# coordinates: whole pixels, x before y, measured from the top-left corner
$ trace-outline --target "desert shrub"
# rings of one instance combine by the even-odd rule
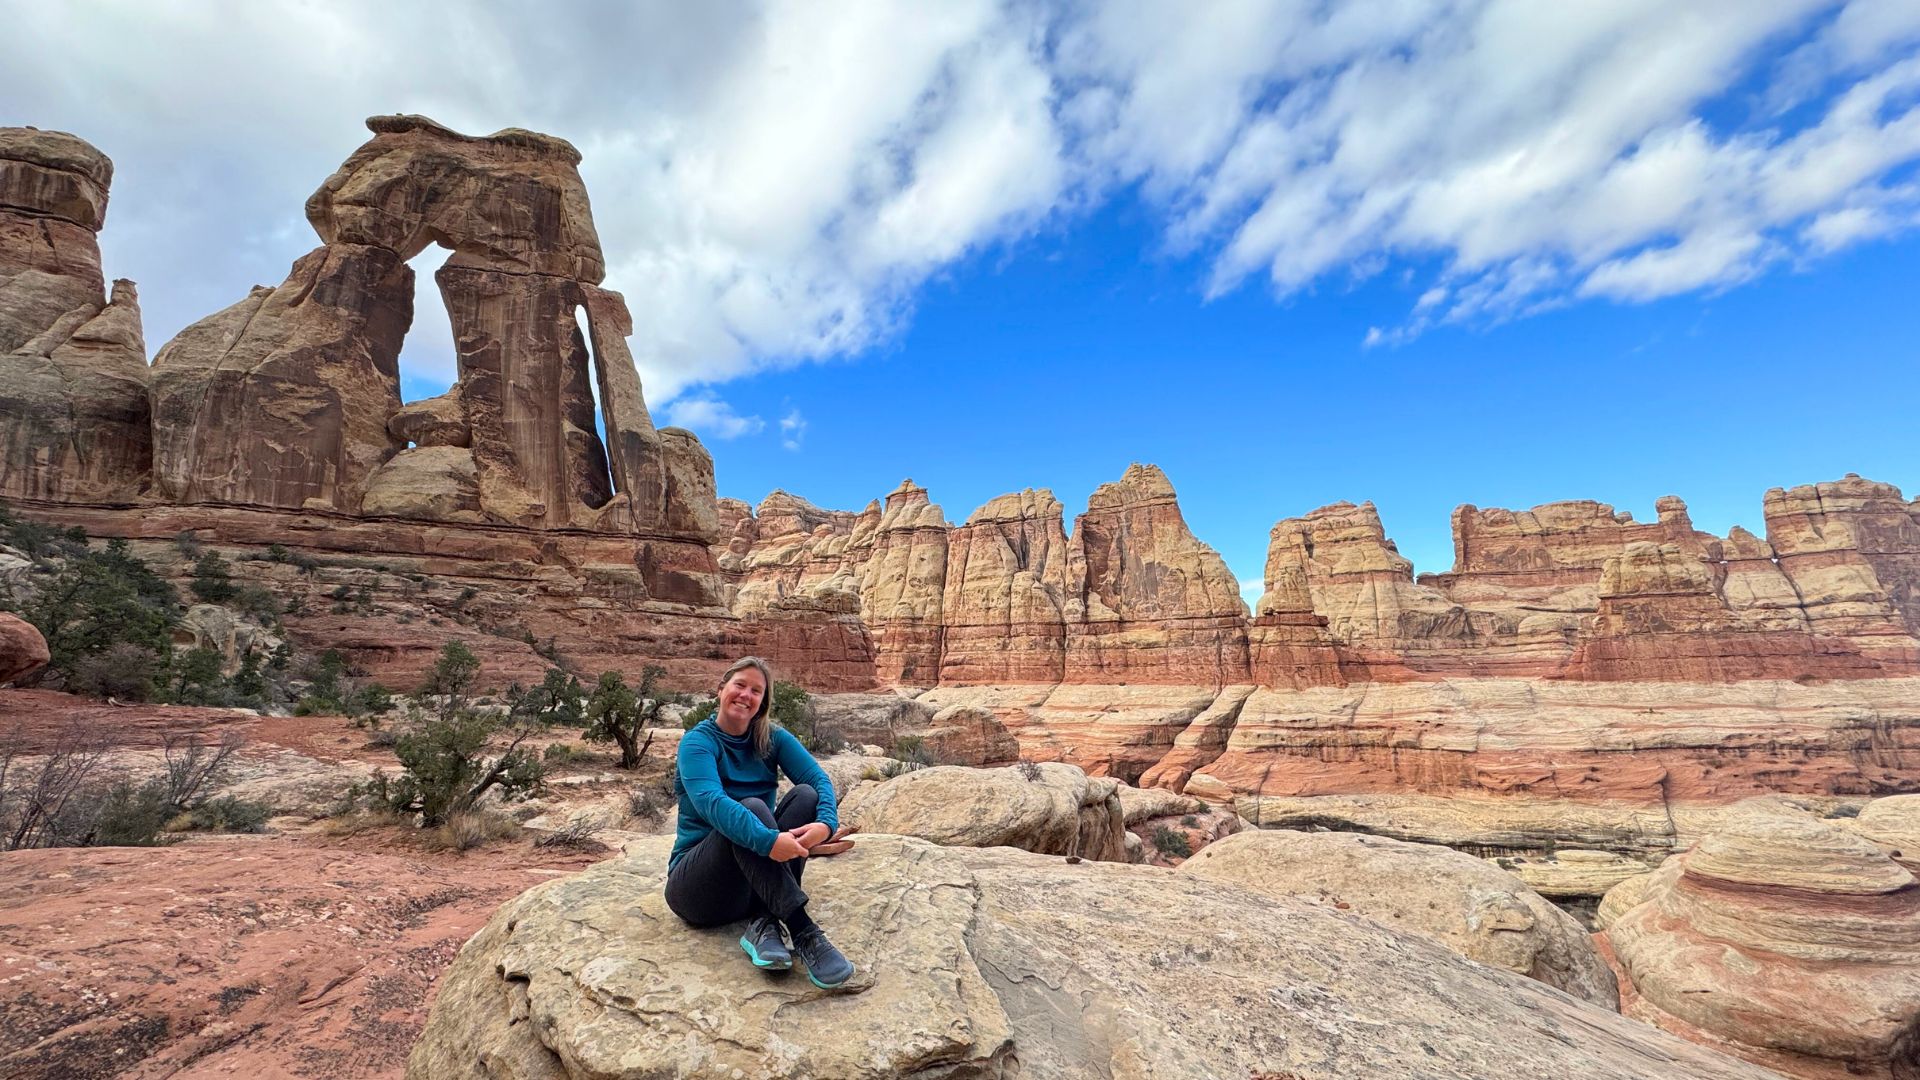
[[[924,737],[915,735],[902,735],[895,739],[889,753],[891,758],[921,766],[928,766],[937,764],[935,753],[927,745]]]
[[[99,746],[72,736],[61,741],[32,768],[21,762],[26,755],[17,731],[0,739],[0,851],[71,845],[73,835],[87,831],[94,813],[83,807],[92,796],[105,751]]]
[[[266,823],[272,815],[272,809],[266,804],[225,795],[211,800],[188,813],[188,826],[194,830],[230,833],[257,833],[263,831]]]
[[[640,686],[636,689],[628,688],[619,672],[603,672],[587,704],[585,738],[591,741],[616,743],[621,750],[620,767],[630,769],[638,767],[651,740],[651,734],[644,732],[658,717],[659,711],[675,696],[661,690],[657,682],[667,673],[661,667],[650,665],[643,668]]]
[[[59,555],[71,555],[85,550],[87,541],[85,531],[77,527],[63,531],[51,524],[16,517],[4,504],[0,504],[0,544],[13,548],[37,563]]]
[[[577,679],[559,668],[550,668],[539,686],[526,690],[510,688],[507,695],[510,709],[514,714],[537,722],[577,726],[584,722],[582,703],[587,693]]]
[[[706,700],[696,705],[682,717],[682,725],[684,730],[691,730],[703,721],[713,716],[717,709],[717,700]]]
[[[130,552],[124,540],[110,540],[102,551],[82,549],[68,555],[57,573],[37,589],[20,614],[45,636],[51,658],[46,671],[84,693],[109,687],[114,696],[142,699],[151,694],[155,676],[163,674],[171,654],[171,631],[177,620],[178,606],[175,590]],[[127,649],[117,651],[114,665],[94,665],[78,685],[74,680],[83,664],[121,645],[148,654],[136,661]]]
[[[239,588],[227,606],[265,625],[272,625],[283,612],[282,604],[271,591],[259,585],[246,585]]]
[[[466,810],[452,816],[426,834],[425,845],[433,850],[469,851],[493,842],[518,838],[522,831],[521,826],[505,815],[485,810]]]
[[[1018,762],[1016,767],[1020,775],[1029,782],[1037,782],[1042,778],[1043,772],[1039,763],[1023,759]]]
[[[190,588],[194,595],[203,602],[214,604],[224,604],[232,600],[240,593],[232,578],[230,564],[216,552],[208,551],[196,558]]]
[[[593,835],[605,826],[603,821],[595,815],[582,813],[573,816],[559,828],[542,833],[533,842],[536,848],[580,849],[599,846]]]
[[[161,832],[176,813],[167,801],[165,781],[156,778],[137,785],[129,782],[118,783],[108,789],[97,813],[92,830],[85,842],[87,846],[153,846],[161,842]]]
[[[192,705],[224,705],[228,688],[221,671],[223,657],[219,652],[207,646],[198,646],[175,658],[172,668],[171,700],[177,703]]]
[[[393,746],[402,771],[396,780],[381,772],[349,792],[348,806],[372,805],[407,814],[419,813],[424,826],[439,826],[474,809],[481,799],[496,788],[508,799],[537,791],[545,773],[541,758],[523,743],[542,726],[513,716],[475,710],[465,705],[458,695],[451,695],[431,714],[414,708]]]
[[[1181,823],[1184,828],[1199,828],[1199,822],[1197,816],[1192,814],[1186,814],[1181,819]]]
[[[420,690],[423,695],[441,696],[462,701],[472,689],[481,663],[467,646],[458,641],[449,641],[443,646],[441,654]]]
[[[29,777],[21,772],[16,752],[0,747],[0,841],[7,850],[38,847],[83,846],[149,846],[160,842],[168,824],[184,815],[189,826],[208,803],[208,793],[242,743],[233,736],[212,748],[195,739],[168,739],[162,770],[143,779],[114,779],[102,776],[102,750],[69,742],[55,748]],[[231,811],[244,820],[237,803]]]
[[[630,817],[637,821],[650,823],[659,821],[677,801],[673,788],[672,777],[668,776],[661,784],[652,785],[646,784],[637,785],[628,792],[627,809]]]
[[[279,543],[272,543],[267,548],[264,557],[265,561],[284,564],[290,560],[290,552],[285,546]]]
[[[825,756],[845,750],[847,743],[838,731],[829,726],[819,724],[808,693],[796,684],[776,680],[771,691],[772,703],[770,712],[773,719],[797,738],[807,750],[817,756]]]
[[[89,696],[140,701],[153,696],[156,678],[162,669],[159,655],[152,650],[130,642],[116,642],[103,651],[78,658],[66,676],[65,682],[68,690]]]
[[[1170,857],[1187,858],[1192,856],[1193,850],[1186,834],[1163,825],[1156,828],[1152,836],[1154,847],[1163,855]]]
[[[921,762],[886,758],[862,769],[862,780],[885,781],[927,767]]]
[[[567,743],[554,743],[547,746],[542,754],[542,760],[548,765],[565,765],[580,760],[586,756],[579,748]]]
[[[307,690],[294,705],[294,715],[343,715],[358,721],[388,713],[394,708],[392,692],[380,683],[363,681],[349,676],[346,661],[337,650],[327,650],[306,665],[304,674],[308,684]]]
[[[175,539],[175,547],[181,556],[188,559],[198,559],[202,553],[202,545],[197,533],[193,530],[189,529],[177,533]]]

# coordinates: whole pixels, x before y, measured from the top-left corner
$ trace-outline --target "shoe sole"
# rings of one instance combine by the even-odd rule
[[[779,971],[791,970],[793,965],[790,957],[784,961],[763,959],[750,940],[744,936],[738,941],[741,946],[755,966],[764,970]]]
[[[826,990],[833,990],[845,985],[857,972],[857,968],[850,968],[846,976],[840,980],[832,983],[824,982],[814,975],[809,966],[806,971],[808,980],[818,988]]]
[[[852,973],[839,982],[831,983],[823,982],[814,976],[811,971],[807,971],[807,977],[810,982],[817,987],[824,990],[830,990],[837,989],[845,985],[847,981],[851,979]]]

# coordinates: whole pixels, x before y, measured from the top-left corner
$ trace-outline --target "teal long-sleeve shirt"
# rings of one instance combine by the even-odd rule
[[[764,824],[740,803],[747,798],[759,798],[773,808],[778,779],[776,768],[796,784],[809,784],[819,796],[815,819],[832,830],[838,827],[836,798],[830,779],[796,737],[776,725],[772,730],[770,758],[755,755],[749,735],[729,736],[710,717],[683,735],[677,753],[679,808],[676,841],[669,860],[669,868],[715,829],[731,841],[761,855],[769,854],[779,831]]]

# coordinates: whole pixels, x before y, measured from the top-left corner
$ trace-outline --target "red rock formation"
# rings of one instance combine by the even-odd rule
[[[1849,640],[1866,656],[1891,669],[1920,670],[1920,522],[1920,501],[1904,501],[1898,488],[1849,475],[1841,481],[1767,491],[1764,501],[1767,536],[1782,569],[1798,594],[1808,622],[1817,634]]]
[[[1604,680],[1733,680],[1793,677],[1862,678],[1882,674],[1882,667],[1862,656],[1846,641],[1813,634],[1803,625],[1796,629],[1774,628],[1778,620],[1763,612],[1751,620],[1730,606],[1715,588],[1713,567],[1704,556],[1687,553],[1676,545],[1635,542],[1607,560],[1600,580],[1598,616],[1581,636],[1573,657],[1561,674],[1565,677]]]
[[[1068,575],[1068,548],[1062,507],[1050,491],[1030,489],[990,500],[950,533],[942,620],[944,636],[939,682],[948,685],[979,685],[1001,683],[1059,683],[1064,677]]]
[[[155,478],[160,496],[168,500],[356,512],[370,475],[401,445],[387,431],[387,419],[399,406],[398,353],[412,316],[413,274],[402,255],[378,246],[342,245],[319,248],[296,261],[286,282],[275,289],[257,288],[246,299],[185,329],[156,354],[152,376]]]
[[[932,686],[940,676],[942,605],[947,574],[948,527],[940,506],[930,503],[926,490],[907,479],[887,497],[872,536],[871,547],[859,564],[861,612],[874,637],[876,673],[885,685]],[[855,540],[848,545],[858,551]]]
[[[1090,496],[1088,510],[1077,518],[1068,550],[1068,581],[1073,593],[1067,604],[1068,635],[1065,674],[1069,682],[1137,682],[1219,686],[1248,680],[1246,609],[1233,574],[1214,550],[1197,540],[1184,524],[1171,484],[1156,466],[1131,465],[1120,481],[1103,485]]]
[[[151,457],[144,344],[137,298],[131,281],[114,281],[111,299],[106,296],[96,235],[104,223],[113,164],[97,150],[75,136],[26,128],[0,128],[0,496],[63,500],[127,500],[146,483]]]
[[[1641,889],[1640,902],[1619,915],[1607,932],[1617,960],[1637,992],[1628,1013],[1782,1071],[1807,1077],[1850,1076],[1902,1078],[1920,1068],[1920,941],[1920,882],[1885,850],[1841,827],[1777,799],[1743,804],[1693,849],[1666,862]]]

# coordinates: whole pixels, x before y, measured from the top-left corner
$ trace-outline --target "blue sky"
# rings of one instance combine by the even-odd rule
[[[1197,534],[1220,549],[1242,581],[1257,581],[1272,521],[1333,501],[1371,499],[1418,570],[1448,568],[1450,509],[1593,497],[1649,518],[1654,497],[1681,494],[1703,528],[1758,527],[1762,491],[1856,472],[1914,489],[1916,227],[1920,215],[1920,5],[1910,0],[1614,0],[1409,0],[1364,4],[1290,0],[959,0],[822,5],[773,0],[572,4],[569,8],[104,0],[10,11],[22,48],[0,63],[0,122],[73,130],[116,160],[112,209],[101,241],[108,274],[139,280],[150,350],[285,270],[318,241],[300,213],[306,196],[365,138],[362,116],[417,111],[469,133],[529,126],[578,145],[609,272],[637,316],[632,348],[657,421],[693,427],[714,453],[721,493],[753,500],[780,486],[828,506],[856,508],[912,475],[958,520],[995,493],[1045,485],[1072,511],[1134,460],[1164,467]],[[438,392],[455,372],[431,251],[419,257],[418,317],[402,360],[408,397]]]
[[[798,409],[809,421],[799,451],[785,449],[777,425],[729,440],[711,439],[721,493],[755,502],[777,486],[829,507],[857,508],[911,475],[958,522],[991,496],[1023,487],[1050,487],[1074,515],[1092,490],[1137,460],[1158,463],[1174,482],[1190,525],[1244,580],[1259,580],[1272,523],[1338,500],[1376,502],[1390,534],[1421,573],[1451,566],[1450,513],[1459,503],[1520,508],[1558,499],[1598,498],[1650,522],[1659,495],[1681,494],[1699,526],[1722,534],[1735,523],[1760,532],[1763,490],[1860,473],[1920,493],[1920,459],[1910,412],[1920,397],[1920,246],[1911,237],[1859,247],[1801,271],[1785,268],[1719,295],[1689,294],[1643,305],[1593,301],[1483,329],[1441,328],[1395,348],[1362,348],[1366,330],[1405,312],[1411,290],[1391,271],[1278,303],[1256,286],[1207,301],[1186,262],[1154,258],[1151,222],[1124,202],[1056,235],[980,255],[928,285],[901,340],[852,360],[766,372],[726,387],[726,398],[743,415],[777,418]]]

